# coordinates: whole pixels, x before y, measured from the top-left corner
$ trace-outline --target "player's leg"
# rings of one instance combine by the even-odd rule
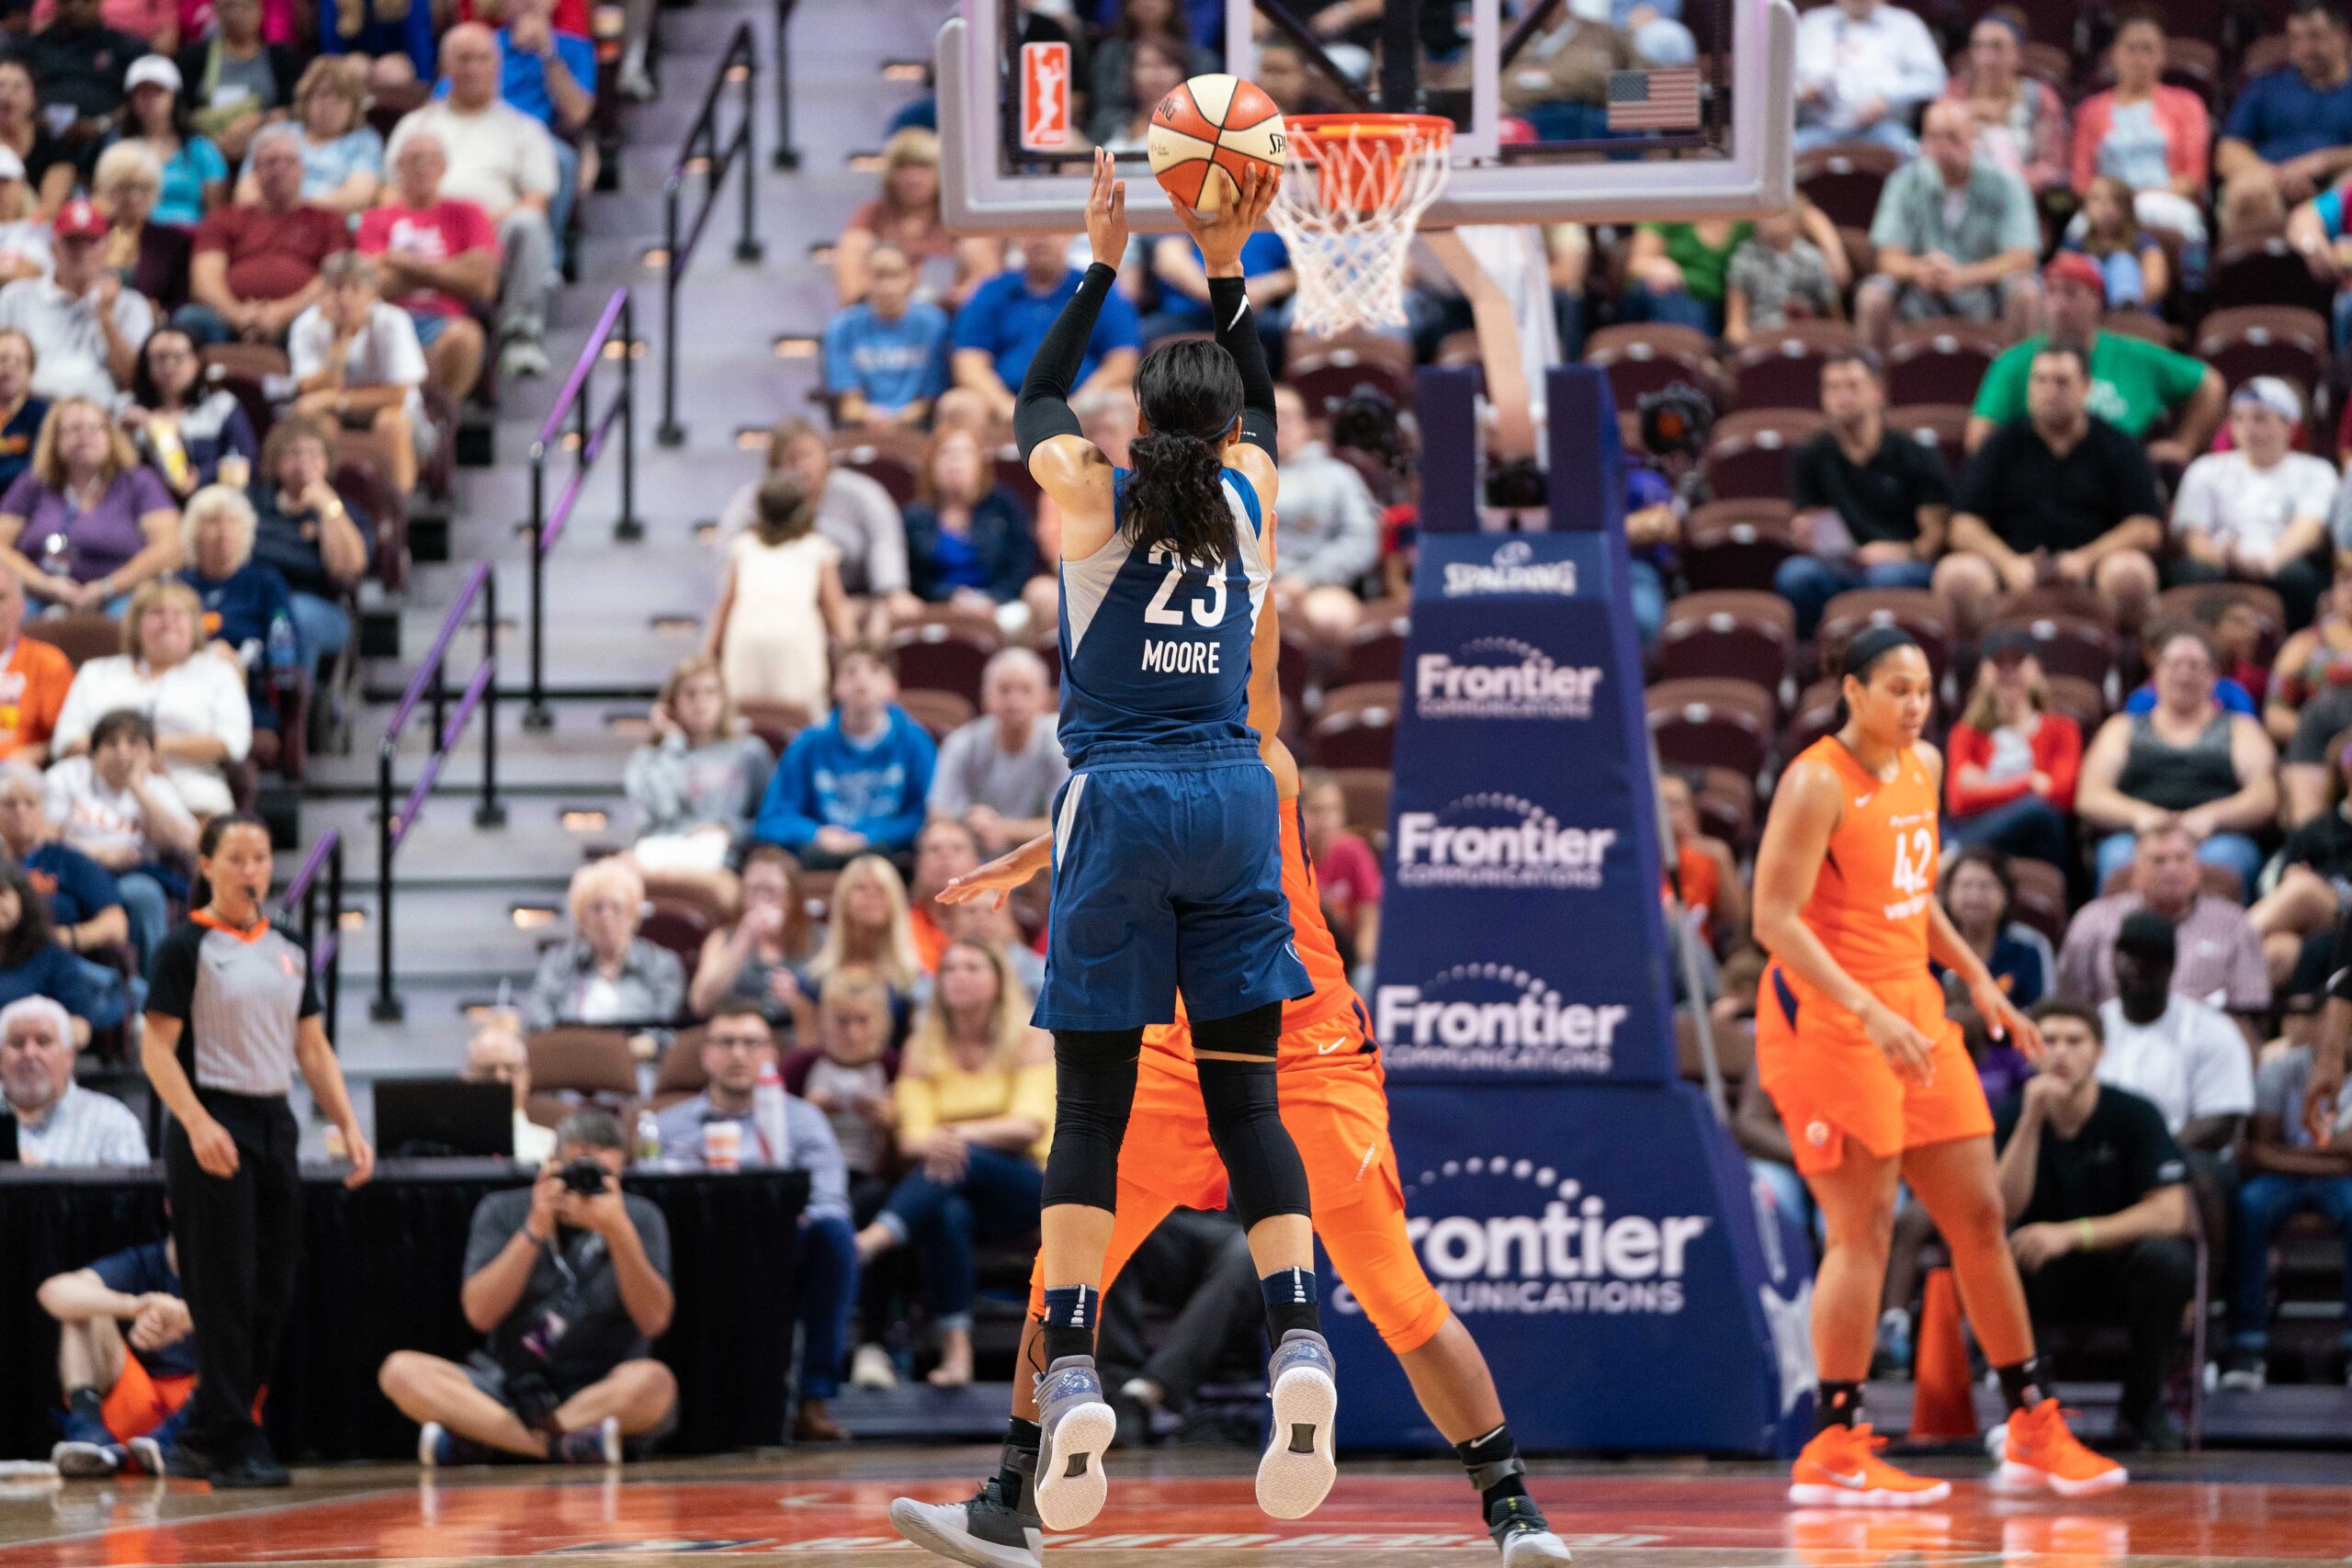
[[[1860,1420],[1862,1388],[1870,1367],[1894,1223],[1900,1161],[1896,1155],[1880,1156],[1817,1117],[1802,1115],[1790,1119],[1792,1129],[1823,1129],[1818,1151],[1804,1157],[1819,1168],[1804,1173],[1825,1222],[1826,1240],[1812,1306],[1812,1332],[1818,1372],[1815,1434],[1793,1465],[1789,1498],[1802,1505],[1903,1506],[1939,1501],[1950,1494],[1949,1483],[1910,1476],[1876,1458],[1869,1425]]]
[[[1491,1372],[1475,1339],[1432,1288],[1410,1242],[1402,1199],[1383,1177],[1383,1189],[1352,1203],[1317,1210],[1317,1228],[1338,1274],[1402,1365],[1423,1409],[1456,1452],[1480,1498],[1483,1517],[1508,1568],[1569,1561],[1569,1554],[1524,1486],[1522,1463],[1508,1427]],[[1324,1170],[1321,1138],[1303,1128],[1299,1142],[1313,1172]],[[1333,1151],[1344,1172],[1345,1150]]]
[[[1998,1478],[2003,1484],[2078,1496],[2124,1484],[2129,1476],[2122,1467],[2086,1449],[2070,1432],[2057,1400],[2046,1396],[2025,1294],[2008,1243],[1992,1139],[1980,1134],[1912,1147],[1902,1157],[1903,1175],[1945,1238],[1964,1311],[1998,1379],[2009,1411]]]
[[[902,1497],[892,1502],[889,1517],[903,1538],[941,1557],[978,1568],[1035,1568],[1040,1560],[1042,1526],[1032,1495],[1039,1467],[1042,1439],[1037,1388],[1047,1367],[1043,1349],[1044,1277],[1042,1257],[1032,1273],[1030,1303],[1016,1359],[1009,1420],[998,1473],[985,1481],[975,1495],[960,1503],[935,1504]],[[1118,1190],[1117,1220],[1103,1260],[1102,1285],[1107,1292],[1138,1247],[1175,1206],[1171,1201],[1123,1180]]]

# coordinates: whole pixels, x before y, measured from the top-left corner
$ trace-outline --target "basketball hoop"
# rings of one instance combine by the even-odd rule
[[[1298,284],[1292,324],[1299,331],[1325,338],[1358,327],[1408,325],[1402,299],[1407,258],[1419,220],[1446,183],[1453,123],[1441,116],[1363,113],[1289,117],[1289,153],[1269,216],[1288,247]]]

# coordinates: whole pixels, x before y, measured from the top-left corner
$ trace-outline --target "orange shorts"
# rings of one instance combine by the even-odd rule
[[[1361,1027],[1349,1018],[1313,1025],[1326,1034],[1344,1026],[1349,1039],[1317,1065],[1282,1070],[1279,1078],[1280,1111],[1306,1169],[1314,1229],[1345,1286],[1392,1350],[1402,1356],[1428,1343],[1446,1323],[1450,1311],[1429,1280],[1408,1235],[1404,1200],[1388,1130],[1384,1074],[1375,1055],[1360,1054]],[[1174,1207],[1220,1210],[1227,1205],[1227,1176],[1211,1138],[1196,1080],[1187,1065],[1161,1051],[1146,1048],[1121,1160],[1118,1209],[1102,1281],[1106,1292],[1127,1260]],[[1030,1308],[1033,1315],[1043,1313],[1042,1263],[1033,1269]]]
[[[136,1356],[126,1352],[119,1375],[102,1403],[102,1417],[108,1429],[121,1443],[146,1435],[182,1407],[192,1394],[197,1380],[194,1374],[153,1378]]]
[[[1930,1078],[1923,1083],[1901,1079],[1854,1018],[1775,964],[1769,965],[1761,981],[1756,1017],[1756,1059],[1759,1080],[1778,1109],[1790,1137],[1798,1171],[1809,1174],[1837,1168],[1849,1135],[1877,1158],[1891,1158],[1911,1148],[1992,1134],[1994,1122],[1960,1027],[1947,1017],[1941,986],[1928,974],[1871,984],[1873,994],[1933,1041]]]

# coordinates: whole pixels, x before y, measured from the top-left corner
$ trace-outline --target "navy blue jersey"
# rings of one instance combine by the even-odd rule
[[[1127,470],[1114,470],[1114,513],[1113,536],[1091,557],[1059,563],[1061,681],[1058,733],[1071,769],[1081,769],[1105,748],[1147,750],[1158,764],[1257,744],[1247,720],[1252,637],[1270,580],[1260,502],[1249,479],[1227,468],[1222,484],[1239,547],[1216,568],[1175,561],[1164,548],[1138,549],[1123,531]]]

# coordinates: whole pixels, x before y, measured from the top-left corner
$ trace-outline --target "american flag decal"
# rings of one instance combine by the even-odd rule
[[[1609,74],[1606,125],[1610,130],[1688,130],[1699,126],[1700,73],[1696,66],[1662,69],[1613,71]]]

